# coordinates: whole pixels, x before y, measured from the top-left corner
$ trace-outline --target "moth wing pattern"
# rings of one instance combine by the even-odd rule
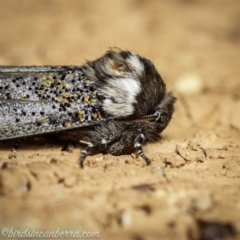
[[[0,67],[0,140],[10,139],[35,135],[39,134],[54,133],[66,130],[92,125],[100,122],[104,120],[101,113],[101,101],[98,97],[97,88],[94,81],[86,77],[81,68],[72,66],[68,67],[48,66],[37,67],[33,66],[25,67],[16,67]]]

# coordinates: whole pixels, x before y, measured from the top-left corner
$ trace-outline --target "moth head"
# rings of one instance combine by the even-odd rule
[[[116,118],[137,118],[160,113],[158,121],[164,126],[170,121],[173,111],[174,98],[170,93],[166,93],[166,86],[154,65],[151,61],[133,52],[116,49],[110,49],[109,51],[97,60],[87,63],[87,65],[91,70],[91,75],[98,85],[98,89],[101,94],[107,98],[103,102],[103,110],[108,114]]]
[[[156,110],[153,114],[137,117],[132,116],[128,117],[125,117],[115,118],[114,121],[119,122],[129,123],[144,122],[149,122],[157,123],[158,127],[162,130],[161,131],[166,128],[172,117],[172,115],[174,111],[174,104],[176,100],[176,99],[172,94],[171,92],[168,92],[163,99],[163,101],[157,106]]]

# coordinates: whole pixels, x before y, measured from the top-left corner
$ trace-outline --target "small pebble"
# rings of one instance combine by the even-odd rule
[[[203,88],[203,83],[202,79],[198,76],[194,74],[185,74],[181,76],[176,80],[175,86],[177,91],[184,94],[193,94],[201,92]]]
[[[131,225],[133,221],[132,218],[132,213],[131,215],[130,211],[127,211],[127,210],[123,212],[121,218],[121,222],[124,227],[127,227]]]
[[[163,168],[160,167],[160,166],[156,166],[158,167],[155,167],[155,171],[158,175],[163,176],[164,176],[164,172]]]
[[[203,210],[201,211],[208,210],[213,206],[213,202],[212,202],[211,198],[207,197],[205,198],[200,198],[195,201],[195,208],[198,210]]]
[[[212,143],[216,143],[217,142],[219,138],[217,134],[213,133],[209,136],[209,137]]]

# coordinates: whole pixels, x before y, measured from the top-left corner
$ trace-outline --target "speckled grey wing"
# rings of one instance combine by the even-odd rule
[[[81,67],[68,67],[48,66],[38,67],[34,66],[26,67],[10,67],[0,66],[0,140],[50,133],[97,124],[103,121],[101,109],[102,101],[98,95],[96,83],[92,80],[87,78],[84,74]]]

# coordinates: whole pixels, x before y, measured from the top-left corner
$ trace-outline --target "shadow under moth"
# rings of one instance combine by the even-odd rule
[[[166,86],[152,62],[134,52],[111,49],[94,61],[89,61],[81,66],[7,66],[0,66],[0,140],[20,138],[42,134],[52,134],[56,137],[70,142],[79,141],[86,145],[79,158],[81,168],[88,153],[107,153],[115,155],[128,154],[135,152],[143,158],[147,164],[151,162],[142,151],[142,143],[149,141],[155,141],[159,139],[159,135],[166,127],[171,120],[176,99],[172,94],[166,90]]]

